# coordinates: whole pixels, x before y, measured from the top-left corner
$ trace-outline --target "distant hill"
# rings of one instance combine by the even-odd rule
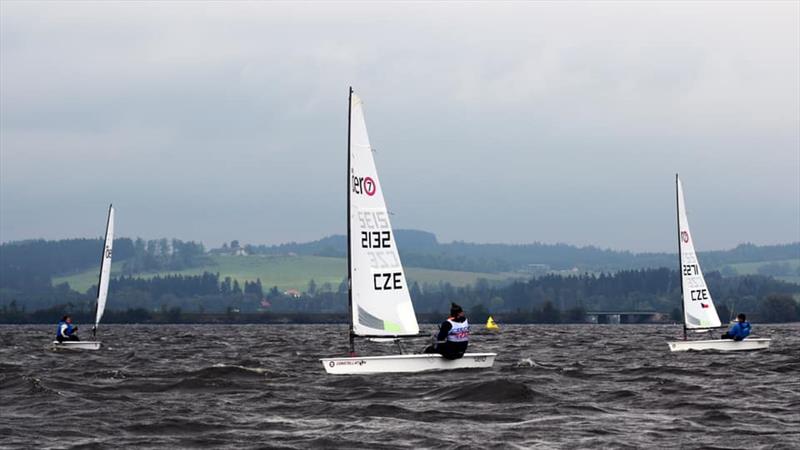
[[[676,255],[667,253],[640,254],[562,244],[479,244],[460,242],[440,243],[432,233],[414,230],[399,230],[396,236],[412,293],[422,311],[438,311],[456,299],[464,304],[501,311],[538,308],[549,300],[565,311],[576,306],[569,302],[584,301],[586,306],[654,309],[667,312],[675,302],[679,288]],[[115,239],[112,286],[123,286],[114,295],[116,308],[184,308],[192,310],[224,311],[229,308],[257,311],[263,296],[279,300],[276,307],[297,311],[340,311],[347,300],[341,297],[346,270],[344,236],[331,236],[312,242],[265,246],[242,245],[235,241],[207,252],[201,243],[172,240]],[[95,296],[89,288],[97,282],[98,262],[102,242],[98,239],[76,239],[72,240],[15,242],[0,245],[0,317],[4,310],[13,316],[23,311],[54,307],[61,309],[42,313],[49,318],[71,308],[89,311]],[[773,294],[795,295],[800,287],[800,243],[769,246],[741,245],[731,250],[700,253],[708,282],[720,303],[755,311],[766,297]],[[279,294],[291,290],[311,293],[303,302],[295,303],[295,297]],[[587,286],[597,281],[599,291]],[[209,278],[219,285],[207,287]],[[616,286],[614,280],[624,280],[625,284]],[[642,290],[642,283],[651,287]]]
[[[646,268],[673,267],[677,264],[675,253],[636,253],[603,249],[592,246],[580,247],[564,244],[550,244],[536,243],[516,245],[508,244],[482,244],[462,242],[440,243],[433,233],[416,230],[396,230],[395,235],[404,265],[440,269],[498,273],[516,271],[533,273],[552,270],[572,270],[598,272],[612,272],[620,270]],[[705,270],[720,270],[727,265],[792,260],[800,260],[800,242],[790,244],[759,246],[747,243],[730,250],[701,252],[700,258]],[[346,236],[334,235],[306,243],[291,243],[272,246],[258,246],[248,245],[244,247],[249,254],[280,255],[293,253],[298,255],[344,257],[346,253]]]
[[[396,230],[396,237],[404,266],[453,272],[525,277],[555,272],[615,272],[622,270],[665,267],[672,268],[677,265],[675,253],[637,253],[571,245],[534,243],[521,245],[499,244],[481,244],[462,242],[440,243],[434,234],[417,230]],[[174,239],[149,240],[120,238],[115,240],[113,268],[123,274],[174,273],[189,270],[211,269],[215,264],[214,256],[234,255],[267,256],[303,256],[344,258],[346,254],[346,237],[341,235],[335,235],[302,244],[295,242],[270,246],[233,243],[207,252],[202,244]],[[22,289],[49,288],[52,278],[64,279],[71,274],[96,271],[102,244],[101,239],[71,239],[56,241],[34,240],[0,244],[0,288]],[[761,246],[742,244],[730,250],[699,253],[705,271],[720,270],[725,277],[740,274],[756,274],[774,276],[789,282],[800,282],[800,242],[781,245]]]
[[[260,245],[245,245],[244,249],[249,254],[283,255],[293,253],[299,255],[342,257],[346,257],[346,235],[332,235],[318,240],[305,243],[298,243],[294,242],[272,246]],[[416,230],[395,230],[395,237],[398,247],[403,251],[420,251],[425,252],[434,250],[440,245],[434,233]]]
[[[151,278],[155,276],[180,275],[199,275],[205,272],[219,273],[221,278],[230,277],[241,282],[260,280],[265,287],[277,286],[280,290],[295,289],[304,292],[312,279],[320,287],[328,283],[335,291],[346,276],[347,268],[345,258],[314,256],[258,255],[242,256],[214,255],[208,259],[206,264],[200,266],[178,270],[148,271],[135,274],[137,278]],[[511,277],[511,274],[497,274],[430,269],[409,267],[406,271],[410,283],[428,284],[449,283],[454,286],[463,286],[474,284],[480,277],[489,281],[503,281]],[[80,292],[84,292],[97,283],[97,269],[92,268],[80,273],[54,278],[53,284],[69,283],[70,287]],[[123,274],[122,269],[112,264],[112,277],[117,277]]]

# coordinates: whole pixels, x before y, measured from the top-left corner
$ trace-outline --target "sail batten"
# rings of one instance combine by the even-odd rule
[[[348,195],[349,199],[349,239],[351,303],[351,320],[353,333],[360,336],[393,336],[418,334],[419,328],[409,293],[407,282],[400,258],[374,161],[365,122],[362,102],[356,94],[352,94],[350,108]]]
[[[687,329],[699,329],[720,327],[721,323],[701,269],[694,246],[694,238],[690,232],[688,222],[681,180],[676,176],[676,184],[678,208],[678,234],[680,254],[680,272],[682,287],[682,298],[684,313],[684,324]]]
[[[113,205],[110,205],[109,210],[105,237],[103,251],[101,258],[101,264],[96,303],[96,313],[94,330],[96,330],[100,322],[104,312],[106,303],[110,277],[110,272],[113,249],[114,227],[114,210]]]

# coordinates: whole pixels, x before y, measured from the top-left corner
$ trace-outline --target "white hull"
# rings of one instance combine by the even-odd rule
[[[53,341],[52,346],[53,350],[99,350],[101,346],[101,341],[65,341],[61,343],[57,341]]]
[[[689,329],[686,331],[693,333],[698,334],[719,333],[721,329],[723,331],[728,328],[726,327],[717,327],[719,328],[701,329]]]
[[[698,340],[676,341],[668,342],[669,347],[672,352],[685,351],[715,350],[718,351],[735,351],[760,350],[769,348],[772,339],[764,338],[750,338],[740,341],[736,341],[728,339],[704,340]]]
[[[320,359],[327,373],[332,374],[360,374],[383,373],[409,373],[440,370],[450,370],[476,368],[492,368],[497,353],[467,353],[462,358],[454,360],[448,360],[437,354],[390,355],[386,356],[331,358]]]

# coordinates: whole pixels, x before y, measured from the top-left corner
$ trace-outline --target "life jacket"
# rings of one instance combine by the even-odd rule
[[[67,323],[64,321],[60,321],[57,326],[57,330],[56,337],[68,337],[73,334],[73,329],[72,325]]]
[[[446,340],[450,342],[468,342],[469,338],[469,325],[466,319],[462,322],[457,322],[449,318],[446,320],[451,324],[451,328],[448,333]]]
[[[739,328],[737,331],[737,337],[743,339],[749,335],[751,331],[751,326],[749,322],[741,322]]]

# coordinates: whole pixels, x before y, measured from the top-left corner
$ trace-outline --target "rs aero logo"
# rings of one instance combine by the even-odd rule
[[[363,360],[359,360],[351,361],[353,360],[337,361],[331,360],[328,364],[331,369],[337,365],[356,365],[361,366],[367,363],[367,362]]]
[[[681,234],[681,239],[684,243],[688,243],[689,241],[689,233],[686,231],[682,231]]]
[[[376,192],[376,184],[374,180],[370,177],[358,177],[354,175],[352,178],[352,188],[354,193],[359,194],[365,194],[369,196],[373,196]]]

